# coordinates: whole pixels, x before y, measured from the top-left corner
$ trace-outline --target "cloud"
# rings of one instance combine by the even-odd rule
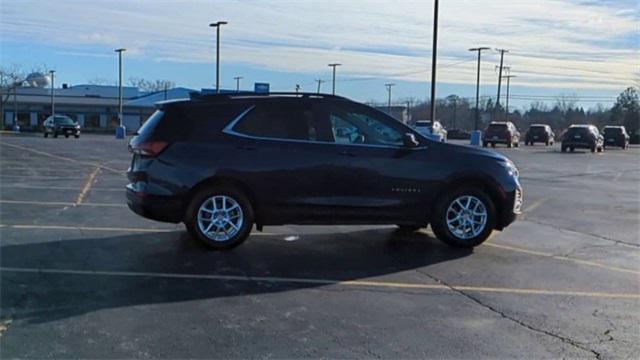
[[[129,56],[148,60],[187,63],[211,63],[214,59],[215,36],[208,23],[218,20],[230,21],[222,30],[223,61],[246,64],[264,69],[312,74],[328,73],[326,63],[338,61],[344,64],[340,71],[343,76],[378,76],[413,81],[426,81],[430,65],[432,5],[430,1],[333,0],[313,1],[266,0],[262,1],[97,1],[85,2],[60,0],[7,2],[1,7],[2,41],[54,44],[63,51],[85,54],[103,46],[108,53],[116,46],[127,47]],[[639,50],[630,39],[638,37],[638,14],[634,0],[613,2],[542,0],[499,2],[488,0],[452,0],[441,2],[439,40],[440,81],[455,83],[473,83],[475,79],[474,55],[467,48],[482,45],[507,48],[506,62],[518,76],[517,83],[540,87],[573,87],[577,89],[617,89],[632,82],[637,71]],[[486,53],[483,79],[496,79],[493,67],[497,61],[496,53]]]

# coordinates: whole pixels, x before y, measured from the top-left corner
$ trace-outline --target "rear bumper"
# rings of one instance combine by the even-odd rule
[[[163,222],[178,223],[183,221],[184,215],[184,203],[180,198],[154,195],[149,194],[142,191],[135,191],[133,184],[128,184],[126,188],[127,204],[130,209],[137,214],[146,218]]]

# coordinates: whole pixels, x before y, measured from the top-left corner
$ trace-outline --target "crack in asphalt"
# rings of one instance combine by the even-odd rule
[[[415,271],[447,287],[452,291],[461,295],[475,303],[507,320],[511,321],[531,331],[552,337],[583,351],[589,352],[597,359],[601,359],[601,354],[593,349],[587,347],[575,340],[547,330],[537,328],[499,310],[490,305],[486,304],[477,298],[462,290],[456,288],[450,285],[446,282],[434,276],[419,269]]]

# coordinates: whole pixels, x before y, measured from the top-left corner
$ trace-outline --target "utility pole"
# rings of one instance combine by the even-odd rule
[[[220,92],[219,80],[220,76],[219,72],[220,58],[220,29],[222,25],[224,25],[229,24],[225,21],[219,21],[215,23],[210,23],[209,26],[212,27],[216,28],[216,93]]]
[[[392,90],[391,92],[392,87],[396,85],[397,84],[391,83],[385,84],[385,86],[387,88],[388,96],[388,114],[391,115],[391,96]]]
[[[50,101],[51,112],[51,116],[55,116],[55,111],[54,92],[54,84],[55,70],[51,70],[49,71],[51,82]]]
[[[476,98],[476,104],[474,124],[474,130],[478,131],[479,120],[480,116],[479,107],[479,99],[480,77],[481,54],[481,52],[485,50],[489,50],[489,47],[480,47],[476,48],[472,48],[468,51],[477,51],[477,75]]]
[[[431,98],[431,107],[430,111],[431,119],[431,133],[433,133],[433,125],[436,120],[436,82],[437,60],[438,19],[439,5],[439,0],[434,0],[434,10],[433,33],[432,56]]]
[[[236,92],[239,92],[240,90],[240,80],[244,78],[240,76],[236,76],[238,77],[234,77],[234,79],[236,82]]]
[[[505,112],[506,116],[505,118],[507,122],[509,119],[509,100],[510,94],[509,96],[510,86],[510,79],[513,78],[518,77],[515,75],[507,75],[503,77],[506,79],[507,79],[507,84],[506,103],[506,110]]]
[[[328,64],[328,66],[333,68],[332,87],[332,94],[335,95],[336,76],[336,67],[342,65],[339,63],[330,63],[332,64]]]
[[[119,48],[114,51],[118,53],[119,63],[119,87],[118,106],[118,110],[119,128],[116,132],[116,138],[124,138],[123,123],[122,96],[123,98],[122,77],[122,53],[127,50],[123,48]]]
[[[314,81],[316,81],[318,85],[317,88],[317,94],[320,94],[321,84],[325,82],[325,81],[321,79],[317,79]]]
[[[502,49],[495,49],[500,52],[500,63],[499,78],[496,103],[496,109],[498,109],[499,111],[500,101],[501,84],[503,67],[504,54],[510,50]]]
[[[407,119],[406,123],[410,123],[412,119],[411,108],[411,101],[406,101],[407,115]]]

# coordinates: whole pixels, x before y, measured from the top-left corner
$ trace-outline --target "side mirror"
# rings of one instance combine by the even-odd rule
[[[418,146],[420,144],[419,143],[416,139],[414,134],[410,133],[405,133],[403,137],[404,146],[407,148],[413,148]]]

